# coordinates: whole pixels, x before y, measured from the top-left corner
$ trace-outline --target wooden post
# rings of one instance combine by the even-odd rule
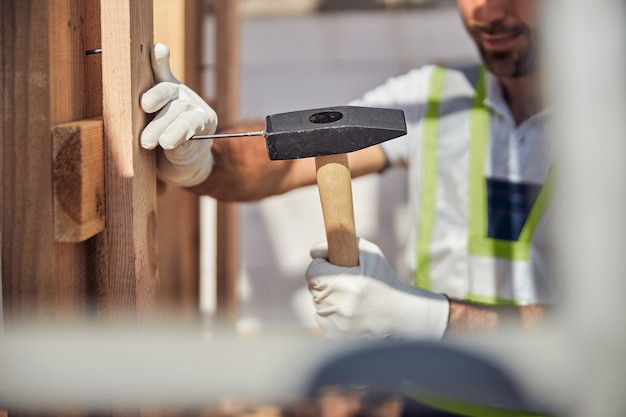
[[[162,190],[157,197],[158,213],[159,276],[161,283],[161,304],[168,314],[193,319],[199,317],[200,307],[200,204],[198,195],[179,187],[161,185]],[[202,87],[200,80],[201,52],[202,34],[200,30],[200,21],[203,17],[200,0],[154,0],[154,24],[155,42],[162,42],[169,46],[171,52],[170,63],[174,75],[192,89],[201,93]]]
[[[150,61],[150,52],[153,42],[152,0],[106,0],[101,3],[103,82],[103,114],[105,139],[106,189],[106,246],[108,257],[108,287],[107,307],[111,314],[145,317],[155,314],[158,301],[158,284],[156,233],[156,176],[155,153],[141,149],[139,142],[139,135],[145,124],[145,116],[139,105],[139,95],[153,85]]]
[[[49,0],[47,9],[49,16],[49,40],[48,44],[50,72],[50,122],[52,126],[102,115],[101,54],[86,55],[85,50],[100,48],[100,20],[98,0]],[[67,210],[82,210],[76,206],[76,200],[64,192],[80,187],[81,178],[53,178],[53,203],[55,231],[55,252],[54,261],[56,281],[56,314],[64,320],[81,317],[89,307],[97,311],[105,277],[103,267],[104,250],[99,250],[101,244],[101,235],[84,242],[84,237],[92,237],[104,227],[103,206],[98,217],[92,221],[98,223],[89,235],[77,237],[77,231],[67,231]],[[96,156],[83,170],[99,180],[103,176],[102,152],[95,143],[102,142],[102,133],[98,132],[99,136],[91,143],[69,147],[61,152],[58,139],[55,146],[54,132],[49,135],[53,152],[53,176],[67,170],[62,168],[63,152],[75,163],[83,163],[75,158],[75,153],[90,145]],[[91,190],[104,194],[102,181]],[[78,243],[65,243],[69,235],[74,236],[70,240]]]
[[[228,0],[215,0],[214,4],[216,27],[216,73],[215,80],[216,102],[215,109],[220,119],[220,128],[227,128],[234,125],[239,121],[240,49],[240,39],[239,2]],[[239,216],[237,204],[220,202],[217,209],[217,312],[219,320],[233,323],[238,311],[238,294],[237,287],[239,272]]]
[[[98,0],[21,0],[1,2],[2,86],[0,144],[2,148],[2,197],[1,201],[3,306],[8,321],[35,317],[53,320],[70,312],[72,316],[90,306],[106,307],[109,313],[137,315],[154,310],[157,304],[158,276],[156,269],[156,188],[154,154],[140,149],[137,137],[144,125],[144,115],[138,106],[139,94],[153,83],[148,54],[152,43],[152,1],[119,0],[103,2],[100,12]],[[54,231],[51,127],[55,125],[97,115],[103,112],[106,139],[106,231],[82,243],[55,243]],[[101,48],[105,51],[102,56],[103,76],[100,82],[100,55],[86,57],[85,50]],[[100,45],[100,24],[106,33]],[[99,97],[104,83],[104,108]]]
[[[3,0],[0,4],[0,77],[2,81],[0,106],[1,186],[1,245],[2,289],[6,324],[13,323],[18,320],[29,319],[34,315],[41,317],[54,318],[56,293],[54,268],[54,227],[53,223],[51,174],[49,61],[48,46],[48,3],[44,0]]]

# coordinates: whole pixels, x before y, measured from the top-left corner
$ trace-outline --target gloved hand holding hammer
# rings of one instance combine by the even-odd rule
[[[327,245],[324,241],[311,248],[312,261],[306,273],[309,288],[316,310],[316,319],[326,337],[333,339],[353,337],[365,337],[374,338],[387,337],[410,338],[423,337],[441,339],[447,327],[450,306],[446,296],[407,285],[400,280],[387,261],[378,246],[362,238],[358,241],[359,251],[359,265],[352,267],[342,267],[331,264],[328,260]]]

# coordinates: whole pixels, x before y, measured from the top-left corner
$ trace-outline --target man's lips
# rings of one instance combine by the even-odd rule
[[[479,38],[483,47],[486,49],[495,51],[502,50],[510,49],[516,42],[521,32],[517,31],[511,31],[507,32],[500,32],[496,33],[480,32],[479,34]]]

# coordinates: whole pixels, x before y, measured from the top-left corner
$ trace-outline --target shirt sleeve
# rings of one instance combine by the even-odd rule
[[[428,83],[433,66],[425,66],[397,77],[391,78],[381,85],[365,93],[361,98],[354,100],[348,104],[356,106],[394,108],[403,110],[407,124],[407,134],[403,136],[385,142],[381,144],[387,160],[387,166],[400,166],[409,164],[421,141],[421,132],[422,120],[425,112],[428,87]]]

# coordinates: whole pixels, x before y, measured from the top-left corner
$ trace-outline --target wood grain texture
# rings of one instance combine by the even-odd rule
[[[189,319],[198,319],[200,315],[200,259],[199,255],[200,239],[200,209],[198,195],[181,188],[166,185],[165,191],[159,194],[157,199],[158,217],[159,278],[161,287],[160,298],[164,312],[176,318]]]
[[[50,58],[50,116],[52,126],[102,115],[102,98],[101,59],[99,55],[86,55],[85,50],[100,48],[100,23],[99,0],[50,0],[48,4],[49,22],[49,36],[48,47]],[[55,269],[57,292],[57,316],[64,320],[80,318],[86,311],[98,309],[98,298],[92,296],[105,280],[105,272],[102,266],[105,262],[106,256],[101,235],[97,235],[83,243],[70,243],[59,241],[55,242]],[[67,219],[58,219],[56,215],[63,213],[55,211],[55,234],[58,230],[57,225]]]
[[[108,262],[108,283],[107,306],[111,314],[141,318],[150,317],[158,311],[158,283],[156,234],[156,170],[154,152],[143,150],[139,144],[139,135],[145,124],[145,115],[139,107],[139,96],[154,84],[150,62],[150,49],[153,43],[152,0],[108,0],[101,3],[103,80],[103,114],[105,138],[106,188],[106,231]]]
[[[351,175],[346,154],[320,156],[315,158],[317,174],[317,182],[324,220],[328,245],[328,259],[333,264],[345,267],[351,267],[359,265],[359,255],[355,227],[351,181]]]
[[[239,121],[240,73],[239,67],[240,61],[240,27],[239,2],[228,0],[215,0],[214,9],[216,24],[216,67],[215,86],[216,96],[215,109],[220,118],[220,126],[218,130],[228,129]],[[239,296],[238,292],[239,266],[239,211],[236,203],[218,202],[217,209],[217,225],[216,306],[218,320],[232,324],[238,315]]]
[[[161,182],[157,200],[158,226],[158,243],[159,253],[158,264],[161,287],[161,303],[166,312],[175,317],[189,319],[197,319],[200,314],[200,203],[198,195],[180,187],[168,186]],[[153,0],[155,42],[162,42],[170,47],[170,63],[172,71],[179,80],[198,92],[202,91],[199,74],[201,70],[201,50],[202,34],[200,30],[200,22],[203,18],[201,0]]]
[[[90,119],[58,125],[52,128],[53,164],[54,217],[55,221],[55,240],[59,242],[82,242],[103,231],[105,227],[103,141],[103,125],[101,119]]]
[[[84,114],[82,118],[102,117],[102,99],[103,95],[102,88],[102,54],[92,54],[90,55],[84,55],[85,93]],[[100,2],[100,0],[73,0],[78,1],[84,6],[83,25],[81,33],[82,37],[82,48],[79,52],[101,48]]]
[[[49,37],[51,94],[50,99],[53,125],[64,123],[85,118],[84,112],[85,94],[88,89],[85,83],[86,72],[84,66],[85,57],[82,33],[84,26],[84,7],[79,0],[49,0],[48,7],[50,24]]]
[[[55,294],[54,265],[54,235],[52,211],[52,190],[50,178],[51,167],[50,126],[49,58],[47,45],[48,39],[48,3],[44,0],[3,0],[0,4],[1,59],[0,118],[1,173],[2,251],[2,277],[5,323],[35,315],[49,319],[54,317]]]

